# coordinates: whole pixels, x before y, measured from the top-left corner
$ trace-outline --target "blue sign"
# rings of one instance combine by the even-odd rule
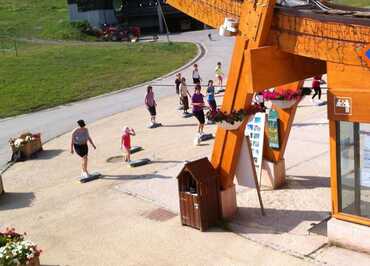
[[[365,53],[366,56],[369,60],[370,58],[370,49],[368,49]]]

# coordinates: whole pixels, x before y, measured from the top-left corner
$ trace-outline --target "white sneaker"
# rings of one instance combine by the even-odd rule
[[[193,143],[195,146],[199,146],[201,141],[200,142],[200,138],[199,135],[196,135],[194,139]]]
[[[82,172],[81,177],[82,178],[88,178],[89,176],[90,175],[86,172]]]

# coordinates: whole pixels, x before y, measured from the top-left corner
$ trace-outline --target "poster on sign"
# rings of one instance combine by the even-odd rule
[[[261,176],[262,166],[263,152],[264,138],[264,134],[266,119],[266,114],[264,113],[256,113],[255,115],[247,125],[245,131],[245,136],[248,136],[251,143],[251,147],[252,153],[253,158],[256,171],[256,174],[258,178]]]

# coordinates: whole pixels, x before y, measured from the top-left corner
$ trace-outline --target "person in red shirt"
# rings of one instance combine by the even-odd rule
[[[124,151],[123,158],[125,162],[130,162],[130,158],[131,140],[131,136],[135,136],[136,134],[133,128],[130,128],[126,126],[123,130],[123,134],[121,138],[121,149]]]
[[[320,85],[323,81],[322,79],[322,75],[318,75],[320,76],[314,76],[313,79],[312,84],[312,88],[314,91],[314,93],[312,97],[312,101],[314,101],[314,98],[318,95],[319,102],[321,99],[321,89]]]

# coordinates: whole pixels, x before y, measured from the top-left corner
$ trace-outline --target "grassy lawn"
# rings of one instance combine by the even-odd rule
[[[333,0],[334,3],[345,5],[359,7],[370,7],[370,0]]]
[[[13,52],[0,53],[0,117],[6,117],[42,109],[128,87],[143,82],[151,80],[168,72],[184,64],[195,56],[197,50],[195,45],[187,43],[177,43],[170,45],[166,43],[121,44],[94,44],[90,43],[85,45],[70,44],[46,45],[23,43],[19,43],[18,56]]]
[[[21,37],[32,38],[57,39],[66,39],[83,40],[92,38],[83,34],[82,34],[75,28],[70,25],[68,15],[68,9],[67,0],[0,0],[0,34],[4,34]]]

